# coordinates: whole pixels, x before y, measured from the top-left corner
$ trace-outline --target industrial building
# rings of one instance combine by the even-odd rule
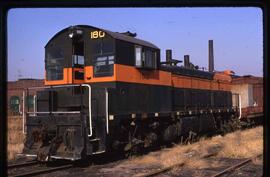
[[[8,111],[8,115],[22,115],[22,114],[23,106],[22,108],[23,102],[23,90],[26,90],[27,88],[34,87],[39,87],[44,86],[44,80],[42,79],[31,79],[27,78],[25,79],[20,79],[16,81],[9,81],[7,87],[8,89],[7,94],[8,98],[7,99]],[[25,104],[29,105],[30,109],[34,107],[34,100],[35,92],[30,92],[30,94],[29,95],[25,95]]]

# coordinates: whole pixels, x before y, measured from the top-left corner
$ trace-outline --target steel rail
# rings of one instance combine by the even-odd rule
[[[43,169],[29,172],[17,174],[16,176],[16,174],[14,175],[12,174],[8,176],[14,177],[18,177],[29,176],[37,175],[41,174],[48,173],[55,171],[66,169],[73,167],[73,165],[71,164],[67,165],[66,165],[58,167],[51,168],[47,169]]]
[[[243,162],[240,162],[234,165],[229,167],[230,168],[226,168],[226,169],[211,176],[212,177],[218,177],[223,175],[229,172],[234,170],[239,169],[239,168],[244,166],[253,160],[263,155],[261,154],[258,155],[254,157],[252,157],[242,161]]]
[[[38,161],[34,161],[36,160],[22,163],[8,165],[8,169],[20,167],[28,166],[33,165],[38,163]]]
[[[151,172],[145,175],[139,177],[150,177],[158,175],[158,174],[166,172],[174,168],[183,166],[186,164],[184,162],[180,162],[180,163],[175,164],[171,166],[160,169],[156,171]]]
[[[166,172],[173,169],[173,168],[180,167],[181,167],[185,165],[185,162],[182,162],[175,164],[161,169],[154,171],[144,175],[138,177],[150,177],[155,176],[162,173]],[[215,153],[210,153],[203,156],[200,158],[208,158],[214,156],[218,154],[218,152],[213,152]]]

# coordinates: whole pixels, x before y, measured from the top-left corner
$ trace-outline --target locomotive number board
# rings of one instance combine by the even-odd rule
[[[101,31],[92,31],[90,34],[91,39],[94,39],[101,38],[105,37],[105,32]]]

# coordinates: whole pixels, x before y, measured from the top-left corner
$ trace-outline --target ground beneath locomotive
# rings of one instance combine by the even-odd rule
[[[175,169],[159,176],[179,176],[183,177],[192,176],[208,176],[218,170],[237,163],[243,159],[262,153],[263,147],[263,130],[262,125],[254,128],[230,133],[223,136],[218,135],[208,139],[202,139],[196,143],[185,145],[176,145],[170,148],[166,148],[146,154],[141,156],[118,160],[117,159],[103,159],[105,163],[83,165],[63,171],[59,171],[44,175],[39,175],[44,177],[61,176],[102,176],[106,177],[134,176],[139,176],[151,172],[151,171],[184,161],[187,165]],[[243,176],[262,176],[262,157],[253,162],[248,166],[234,172],[230,175]],[[203,159],[199,158],[204,154],[210,153],[215,151],[219,152],[216,156],[209,158]]]

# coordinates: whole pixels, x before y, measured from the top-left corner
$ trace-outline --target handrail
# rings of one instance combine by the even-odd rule
[[[25,92],[23,89],[23,94],[22,98],[23,102],[23,108],[22,115],[23,113],[22,117],[23,115],[22,119],[23,118],[22,122],[23,126],[22,128],[23,130],[23,134],[25,134]]]
[[[78,84],[70,84],[66,85],[56,85],[50,86],[36,87],[32,87],[26,88],[29,90],[39,89],[48,88],[55,88],[68,87],[77,86],[81,86]]]
[[[108,109],[108,90],[106,89],[105,95],[106,109],[106,127],[107,135],[109,132],[109,122],[108,118],[109,120]]]
[[[238,119],[241,119],[242,113],[242,106],[241,99],[241,95],[239,93],[238,97],[239,95],[239,115]]]
[[[82,84],[82,86],[88,87],[89,91],[89,132],[88,137],[91,137],[92,135],[92,118],[91,103],[91,86],[87,84]]]
[[[27,114],[73,114],[80,113],[80,111],[54,111],[50,112],[27,112]]]
[[[91,86],[87,84],[81,84],[83,85],[76,84],[72,84],[70,85],[65,85],[53,86],[35,87],[31,87],[27,89],[30,90],[36,89],[51,88],[58,88],[67,87],[80,86],[84,86],[88,88],[89,92],[89,132],[88,137],[91,137],[93,133],[92,132],[92,119],[91,102]],[[33,111],[35,112],[27,112],[27,114],[50,114],[48,113],[57,114],[71,114],[80,113],[80,111],[66,111],[46,112],[39,112]],[[25,127],[24,129],[25,121],[25,111],[24,104],[23,105],[23,132],[25,135]],[[23,91],[23,103],[24,101],[24,99],[25,91]]]
[[[26,88],[29,90],[41,89],[48,88],[52,88],[49,86],[45,86],[41,87],[32,87]]]
[[[33,103],[34,108],[34,116],[36,116],[36,113],[35,112],[37,112],[37,99],[36,101],[37,96],[35,94],[33,98],[34,100],[34,105]]]

